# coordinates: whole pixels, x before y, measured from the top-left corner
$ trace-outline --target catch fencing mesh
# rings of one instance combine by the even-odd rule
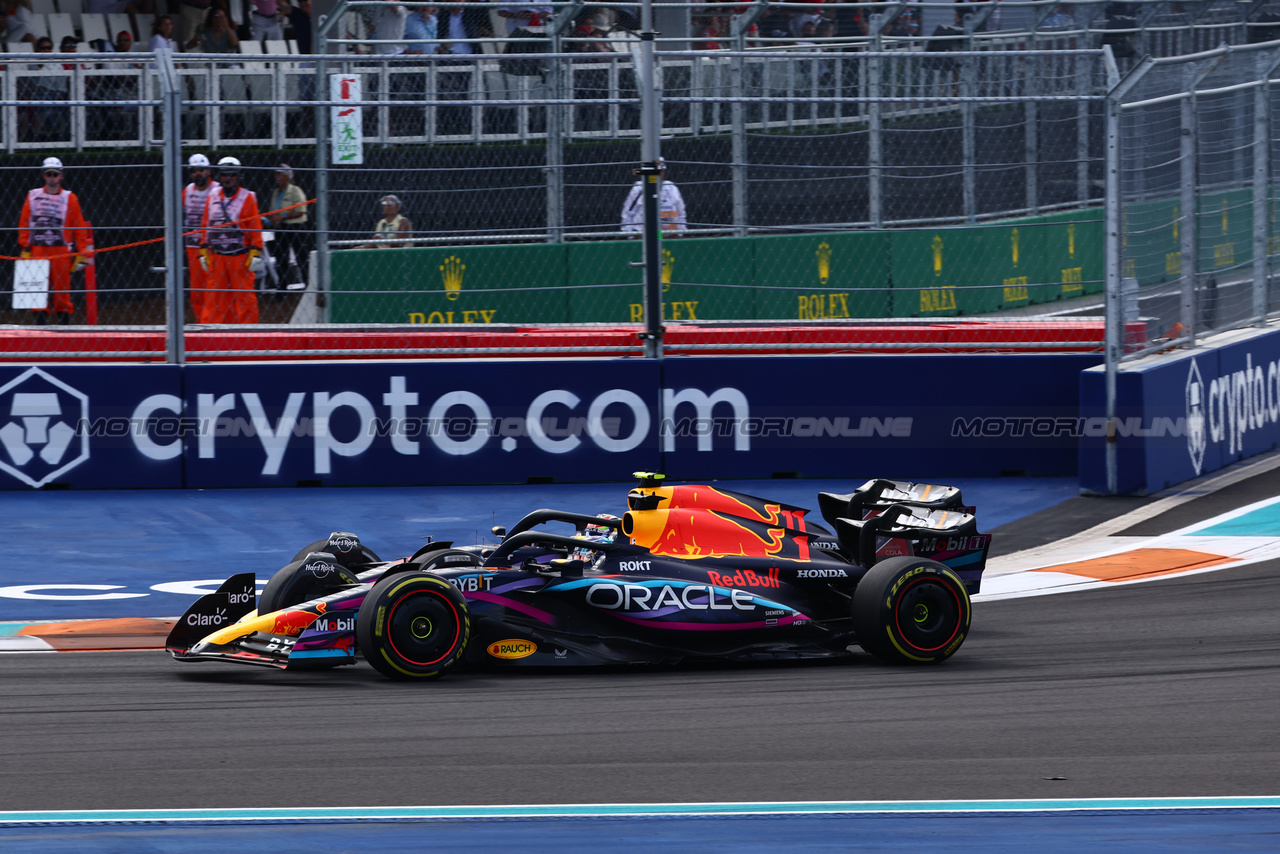
[[[1147,329],[1143,339],[1127,341],[1126,358],[1193,341],[1209,334],[1261,322],[1280,305],[1269,275],[1280,232],[1275,213],[1280,96],[1275,87],[1280,48],[1266,46],[1218,50],[1186,58],[1154,61],[1139,71],[1120,104],[1120,143],[1121,301],[1122,321]]]

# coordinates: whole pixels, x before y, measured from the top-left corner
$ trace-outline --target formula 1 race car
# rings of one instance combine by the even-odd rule
[[[817,503],[830,528],[808,521],[805,509],[704,485],[664,485],[661,476],[641,472],[642,483],[628,494],[628,509],[621,518],[537,509],[506,530],[494,528],[498,543],[463,547],[430,541],[409,558],[383,562],[351,533],[339,532],[306,547],[272,577],[255,606],[255,575],[237,574],[194,604],[174,625],[165,647],[179,661],[222,660],[292,669],[352,664],[360,654],[379,672],[395,679],[433,678],[454,667],[554,666],[830,658],[854,655],[854,644],[890,663],[939,663],[958,651],[971,625],[970,595],[978,591],[991,537],[977,532],[974,511],[952,487],[874,479],[849,495],[819,494]],[[570,523],[574,534],[553,533],[540,528],[547,523]]]

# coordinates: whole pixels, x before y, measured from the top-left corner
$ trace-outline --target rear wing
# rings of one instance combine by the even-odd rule
[[[926,557],[944,564],[954,570],[964,583],[970,594],[977,593],[990,546],[991,535],[978,533],[975,517],[971,514],[952,510],[937,510],[894,504],[878,515],[864,519],[837,518],[834,523],[842,547],[862,566],[868,569],[887,556],[902,555]]]
[[[974,516],[975,508],[965,505],[959,489],[951,486],[874,478],[853,492],[847,494],[819,493],[819,508],[824,519],[834,526],[837,519],[850,519],[859,520],[878,515],[894,505],[901,505],[940,510],[955,510]]]

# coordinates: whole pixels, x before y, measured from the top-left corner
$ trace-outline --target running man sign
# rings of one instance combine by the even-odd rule
[[[362,110],[360,105],[361,98],[361,76],[357,74],[331,74],[330,100],[343,103],[331,107],[332,161],[335,165],[357,165],[363,163]]]

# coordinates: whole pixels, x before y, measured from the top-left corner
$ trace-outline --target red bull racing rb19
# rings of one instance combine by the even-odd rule
[[[361,657],[390,679],[432,679],[451,669],[748,661],[853,657],[863,650],[894,664],[934,664],[957,652],[970,629],[970,595],[978,592],[991,538],[977,531],[974,513],[954,487],[875,479],[849,494],[819,493],[817,502],[825,525],[808,519],[806,509],[707,485],[665,484],[661,475],[642,473],[621,517],[537,509],[508,529],[494,528],[498,542],[460,547],[431,541],[407,558],[384,562],[350,532],[337,532],[304,548],[270,579],[259,598],[253,574],[236,575],[196,602],[173,627],[166,648],[179,661],[220,660],[288,669],[321,668],[354,663]]]

